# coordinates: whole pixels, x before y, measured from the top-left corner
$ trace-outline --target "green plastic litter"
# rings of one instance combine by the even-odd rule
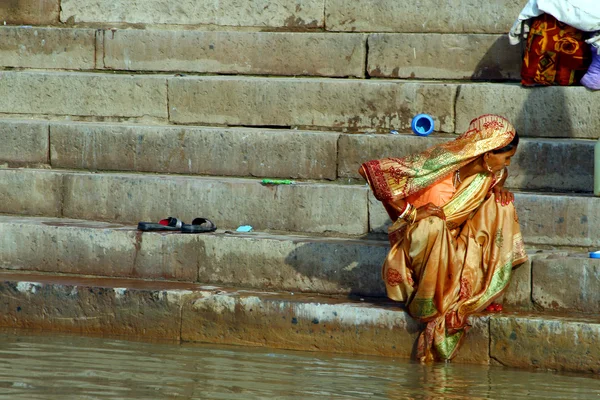
[[[291,180],[283,179],[263,179],[262,182],[262,184],[269,185],[287,185],[294,184],[295,182]]]

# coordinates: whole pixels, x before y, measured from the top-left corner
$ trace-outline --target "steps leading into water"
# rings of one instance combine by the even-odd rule
[[[586,249],[600,247],[600,199],[591,196],[593,138],[598,138],[597,94],[580,87],[523,88],[518,84],[521,47],[507,45],[506,34],[522,6],[521,1],[505,0],[492,2],[415,0],[405,1],[329,0],[240,2],[236,0],[167,2],[162,0],[99,2],[95,0],[25,0],[0,4],[0,20],[11,26],[0,26],[0,214],[0,226],[0,259],[1,271],[2,326],[264,346],[410,357],[419,327],[395,304],[386,302],[379,273],[389,245],[383,238],[390,220],[357,175],[358,165],[369,159],[413,153],[465,131],[472,117],[491,112],[507,116],[523,138],[509,177],[531,261],[515,271],[510,287],[501,300],[509,312],[476,317],[458,361],[598,372],[598,263],[583,257]],[[140,220],[154,221],[172,215],[188,221],[197,216],[211,217],[221,229],[215,234],[191,235],[136,232],[135,225]],[[437,134],[426,139],[408,134],[412,117],[422,111],[433,115]],[[261,186],[262,177],[295,179],[294,186]],[[245,223],[258,231],[249,234],[225,233]]]
[[[269,233],[263,232],[241,233],[219,231],[207,234],[157,233],[143,233],[130,226],[92,221],[55,218],[29,218],[17,216],[0,216],[0,243],[3,251],[0,255],[0,268],[7,270],[30,271],[101,277],[170,280],[248,288],[257,290],[314,293],[330,295],[351,295],[367,297],[386,297],[381,276],[381,266],[389,248],[387,241]],[[586,253],[566,250],[541,250],[529,249],[530,261],[515,270],[511,285],[500,301],[515,310],[575,311],[582,313],[600,313],[600,298],[599,261],[585,258]]]
[[[38,329],[118,336],[151,338],[302,350],[389,356],[407,358],[413,355],[416,338],[421,327],[396,305],[385,302],[293,293],[262,292],[196,284],[101,278],[89,278],[50,274],[0,272],[0,299],[4,305],[0,321],[2,327]],[[567,371],[598,372],[600,353],[596,344],[600,338],[600,321],[598,317],[584,316],[557,317],[550,314],[522,314],[514,312],[477,315],[470,318],[473,325],[455,362],[500,363],[507,366],[548,368]]]

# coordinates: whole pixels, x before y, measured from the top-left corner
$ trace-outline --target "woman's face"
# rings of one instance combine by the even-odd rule
[[[511,150],[507,152],[499,153],[495,154],[491,152],[487,153],[484,157],[484,159],[488,167],[491,168],[494,173],[498,173],[499,172],[506,167],[510,166],[512,156],[517,152],[517,146]]]

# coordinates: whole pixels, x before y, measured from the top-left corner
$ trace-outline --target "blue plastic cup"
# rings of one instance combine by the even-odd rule
[[[427,114],[418,114],[412,119],[411,128],[413,133],[419,136],[427,136],[433,132],[434,128],[434,122],[431,116]]]

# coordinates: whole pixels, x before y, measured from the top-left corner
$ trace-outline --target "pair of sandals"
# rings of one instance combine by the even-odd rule
[[[137,228],[138,230],[146,232],[169,231],[175,231],[185,233],[201,233],[214,232],[217,228],[213,222],[205,218],[195,218],[191,224],[186,224],[174,217],[170,217],[161,220],[157,223],[147,222],[139,222]]]

